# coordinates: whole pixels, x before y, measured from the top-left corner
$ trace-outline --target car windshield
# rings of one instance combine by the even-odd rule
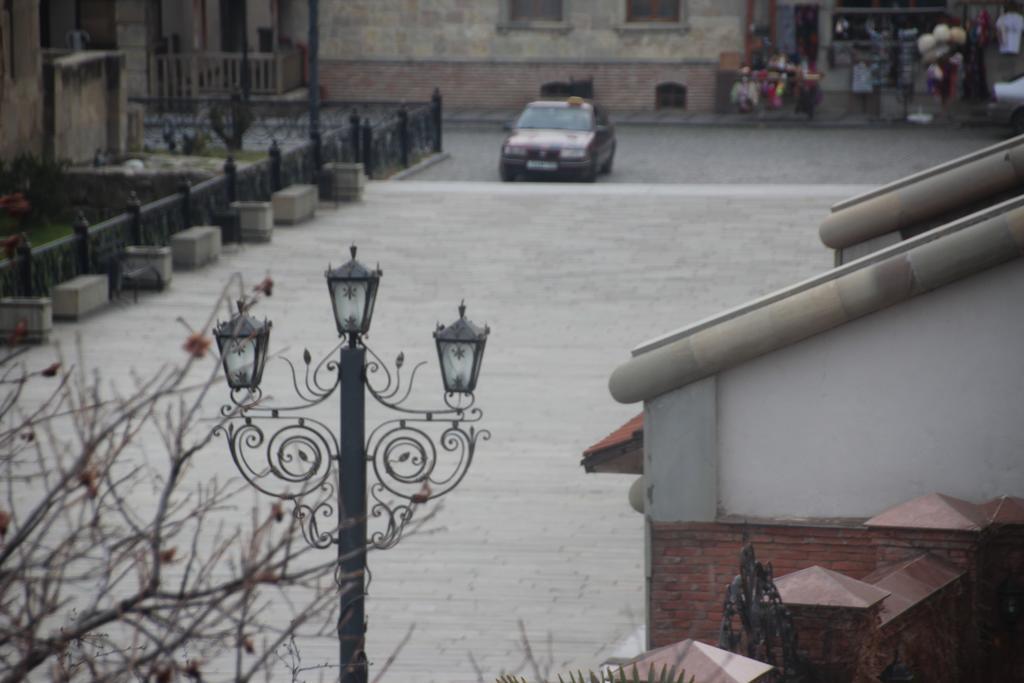
[[[583,131],[591,130],[591,116],[589,110],[579,107],[529,107],[521,115],[516,125],[517,128],[549,129],[559,129]]]

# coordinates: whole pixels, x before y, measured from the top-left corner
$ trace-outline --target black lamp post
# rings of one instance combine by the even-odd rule
[[[445,386],[444,407],[432,410],[413,409],[405,405],[419,364],[412,369],[405,387],[402,378],[404,355],[398,354],[394,373],[362,340],[371,323],[381,272],[358,263],[353,245],[349,262],[325,272],[339,338],[339,361],[333,361],[330,353],[314,365],[308,350],[302,355],[306,368],[301,381],[291,362],[292,382],[300,400],[298,406],[278,407],[262,405],[260,385],[266,359],[271,323],[257,321],[242,310],[214,330],[235,408],[225,407],[224,414],[230,416],[223,429],[233,459],[241,474],[260,491],[292,502],[306,541],[316,548],[336,547],[338,560],[335,577],[340,593],[338,627],[341,680],[347,683],[366,682],[368,664],[365,652],[364,579],[367,547],[393,548],[419,505],[453,490],[468,472],[478,439],[489,439],[489,431],[474,428],[483,416],[473,398],[489,328],[480,328],[465,318],[465,304],[459,306],[460,319],[434,332]],[[337,390],[340,395],[340,417],[337,435],[321,422],[293,413],[323,402]],[[365,397],[368,392],[379,404],[400,413],[365,434]],[[368,492],[370,512],[383,526],[367,536]],[[372,467],[374,479],[368,490],[368,468]]]

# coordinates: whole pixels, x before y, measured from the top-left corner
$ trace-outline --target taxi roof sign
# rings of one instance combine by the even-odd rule
[[[567,99],[567,103],[571,106],[579,106],[584,105],[585,101],[582,97],[576,96],[572,96]]]

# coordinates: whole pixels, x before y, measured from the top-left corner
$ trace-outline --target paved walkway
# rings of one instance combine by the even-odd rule
[[[161,364],[181,358],[185,329],[175,318],[200,326],[216,294],[234,271],[253,284],[269,272],[276,281],[274,296],[259,307],[274,321],[272,351],[299,357],[305,347],[325,353],[336,341],[322,270],[347,258],[347,246],[354,241],[364,262],[381,264],[384,274],[369,343],[387,358],[404,349],[407,359],[432,361],[420,379],[430,398],[440,396],[431,332],[436,321],[449,321],[464,296],[471,319],[492,326],[478,399],[494,439],[482,445],[468,479],[448,497],[429,534],[408,538],[395,549],[370,555],[373,578],[368,605],[370,655],[377,668],[414,623],[416,631],[385,679],[404,683],[490,681],[502,671],[525,671],[517,621],[523,621],[538,659],[551,657],[555,672],[598,665],[616,642],[643,622],[643,524],[625,500],[632,477],[585,474],[578,464],[582,450],[634,415],[639,407],[614,404],[606,389],[608,375],[636,343],[828,268],[832,257],[819,243],[816,229],[832,202],[866,189],[858,186],[601,186],[430,182],[370,183],[364,203],[321,210],[314,222],[276,230],[272,244],[247,246],[223,255],[218,264],[197,272],[177,273],[168,292],[143,296],[138,304],[121,303],[80,323],[57,325],[54,341],[67,348],[82,339],[81,362],[117,382],[130,382],[129,367],[145,375]],[[193,482],[231,473],[222,443],[208,447]],[[337,647],[330,639],[301,641],[303,665],[335,661]],[[265,379],[284,398],[283,363],[269,366]],[[49,346],[33,349],[24,358],[35,367],[48,363],[55,351]],[[213,416],[221,398],[215,395],[208,408]]]

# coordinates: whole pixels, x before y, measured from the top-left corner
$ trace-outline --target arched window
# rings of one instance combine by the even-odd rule
[[[666,82],[658,85],[656,89],[656,109],[686,109],[686,97],[687,91],[685,86],[679,83],[673,82]]]

